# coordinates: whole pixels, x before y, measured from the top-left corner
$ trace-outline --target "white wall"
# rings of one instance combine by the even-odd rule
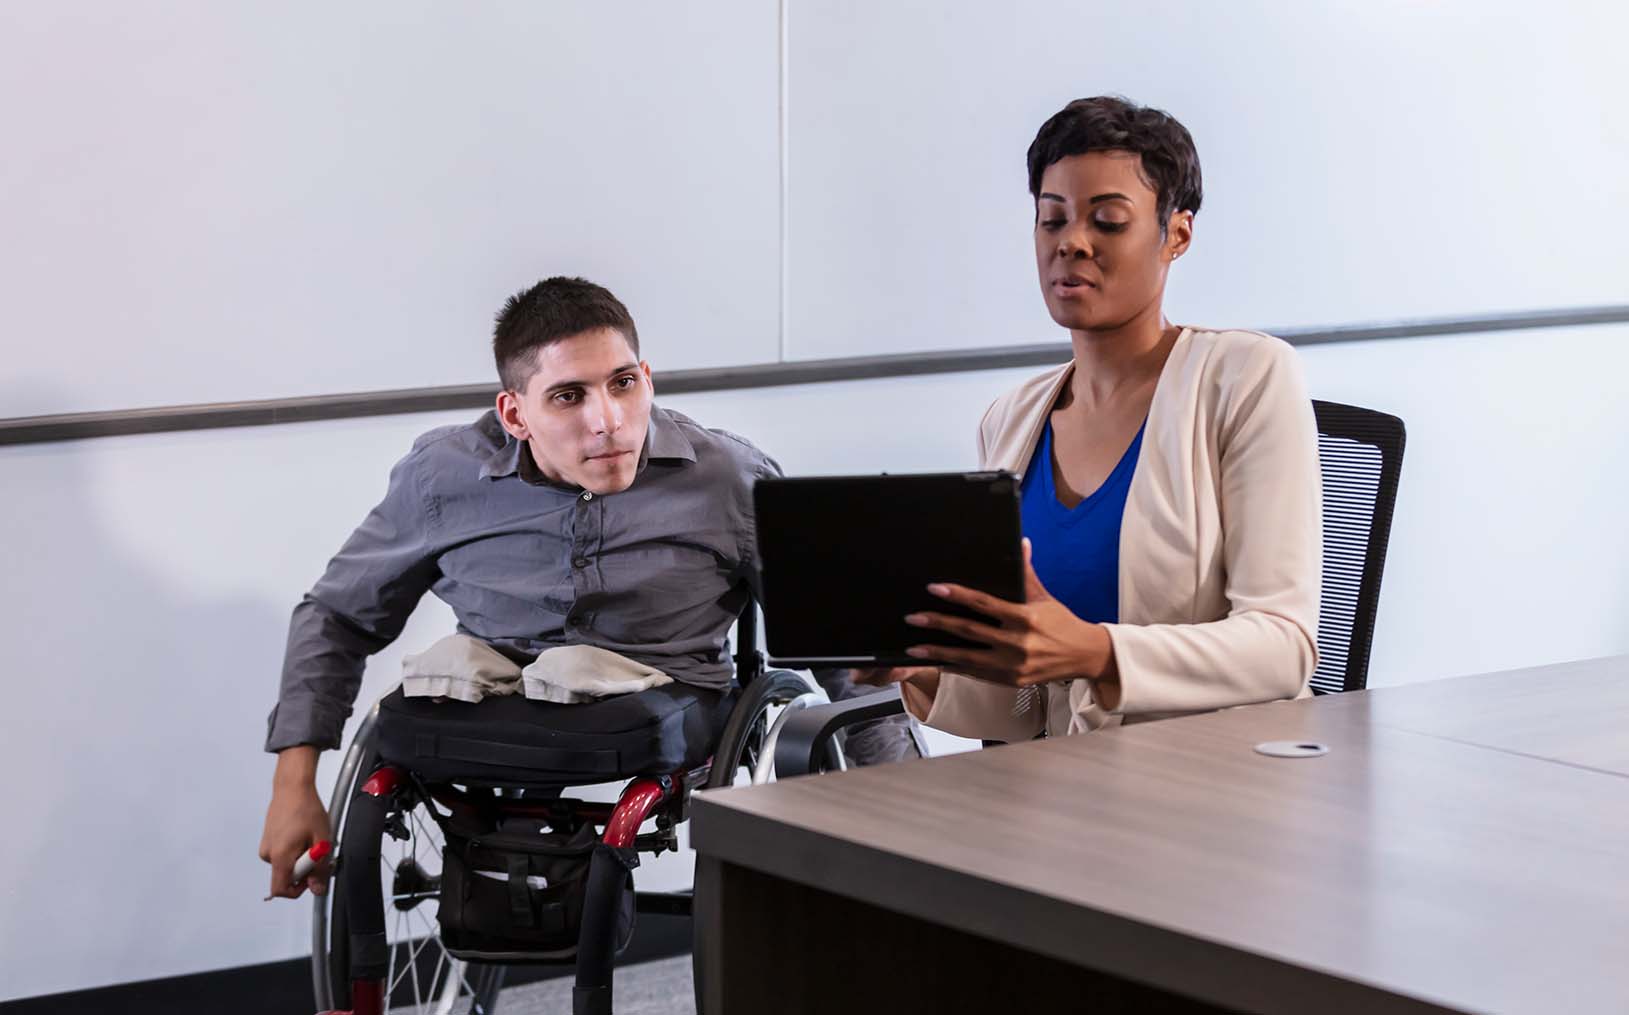
[[[788,20],[788,355],[803,358],[1029,343],[1052,337],[1035,276],[1025,152],[1040,124],[1072,98],[1115,92],[1169,110],[1193,132],[1206,184],[1195,242],[1169,298],[1172,317],[1193,323],[1290,327],[1623,301],[1627,292],[1621,238],[1629,229],[1629,129],[1619,108],[1629,83],[1620,53],[1629,7],[1576,0],[1539,7],[1519,0],[1381,0],[1330,2],[1148,0],[1134,5],[1021,0],[949,5],[928,0],[837,0],[792,6]]]
[[[1405,419],[1408,440],[1371,665],[1371,687],[1629,652],[1629,528],[1622,523],[1629,496],[1629,401],[1623,397],[1629,370],[1629,326],[1618,325],[1320,347],[1303,353],[1314,396],[1384,409]]]
[[[1139,6],[787,0],[784,55],[778,4],[761,0],[693,5],[502,0],[471,9],[426,1],[247,5],[64,1],[8,5],[0,38],[0,132],[13,156],[0,165],[0,334],[13,335],[0,417],[483,381],[491,372],[481,338],[503,297],[543,274],[572,271],[603,281],[630,303],[651,348],[673,369],[822,357],[1038,341],[1052,334],[1034,289],[1023,153],[1040,122],[1070,98],[1112,90],[1172,109],[1196,134],[1207,194],[1173,311],[1188,320],[1282,327],[1610,302],[1625,298],[1619,237],[1629,230],[1629,129],[1616,106],[1629,83],[1616,48],[1629,22],[1624,6],[1565,0],[1541,13],[1519,0],[1387,0],[1334,4],[1152,0]]]
[[[0,768],[10,775],[13,835],[0,837],[0,868],[20,873],[0,888],[0,999],[297,956],[307,949],[305,905],[261,902],[267,872],[255,855],[273,760],[259,751],[276,685],[288,610],[384,487],[385,470],[421,430],[474,415],[466,412],[1,448],[0,643],[7,645],[9,699]],[[1403,415],[1411,432],[1372,664],[1372,683],[1382,685],[1629,651],[1629,537],[1620,520],[1629,489],[1629,403],[1620,396],[1629,365],[1629,327],[1602,327],[1314,348],[1303,353],[1314,395],[1382,408]],[[973,464],[972,429],[987,402],[1028,370],[664,398],[708,424],[750,435],[795,473],[965,468]],[[372,661],[363,697],[371,700],[396,677],[401,653],[419,648],[448,629],[448,610],[431,600],[396,645]],[[666,888],[687,881],[687,856],[642,870],[641,885]],[[336,760],[328,755],[320,784],[330,784]]]
[[[550,273],[582,274],[608,285],[628,303],[651,348],[675,366],[715,366],[775,359],[779,310],[778,30],[775,4],[749,0],[693,5],[504,0],[473,7],[425,0],[251,4],[59,1],[6,4],[0,19],[0,249],[0,334],[27,338],[9,345],[0,417],[477,382],[490,378],[489,323],[506,296]]]

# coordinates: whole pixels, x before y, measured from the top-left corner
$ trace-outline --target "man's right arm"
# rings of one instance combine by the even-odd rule
[[[316,871],[301,884],[292,884],[292,869],[299,856],[317,842],[331,839],[332,834],[327,814],[314,783],[319,750],[310,744],[287,747],[278,754],[272,792],[259,849],[260,858],[272,866],[270,895],[296,899],[307,887],[317,894],[324,893],[329,872],[325,869]]]
[[[421,455],[412,452],[392,469],[386,496],[361,523],[330,562],[321,578],[293,611],[276,706],[268,718],[267,752],[277,752],[294,745],[309,744],[321,749],[337,748],[362,679],[367,658],[392,643],[439,574],[429,531],[430,513],[420,474]]]
[[[290,871],[302,852],[330,834],[326,812],[315,787],[316,761],[321,749],[338,747],[362,679],[367,657],[394,641],[438,573],[428,531],[428,507],[416,468],[417,454],[410,454],[392,470],[388,494],[348,539],[316,585],[293,611],[277,704],[269,717],[266,750],[279,756],[259,855],[273,866],[271,894],[295,898],[308,886],[320,892],[327,871],[319,872],[301,886],[289,885]]]

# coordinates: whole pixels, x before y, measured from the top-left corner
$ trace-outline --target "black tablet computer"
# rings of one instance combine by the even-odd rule
[[[975,616],[927,592],[929,582],[953,582],[1011,601],[1024,600],[1019,481],[1007,472],[763,479],[754,488],[757,537],[762,573],[766,640],[773,664],[791,668],[910,665],[921,664],[903,651],[917,643],[968,644],[954,636],[905,624],[905,614],[926,610]]]

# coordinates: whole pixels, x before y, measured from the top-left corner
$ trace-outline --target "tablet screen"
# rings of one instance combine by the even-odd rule
[[[770,654],[780,665],[905,665],[919,662],[903,653],[908,646],[926,643],[967,644],[951,635],[910,626],[902,620],[907,613],[929,610],[975,616],[926,592],[929,582],[954,582],[1011,601],[1023,601],[1019,481],[1009,473],[984,472],[918,475],[768,479],[759,481],[754,490],[759,553],[763,571],[765,627]]]

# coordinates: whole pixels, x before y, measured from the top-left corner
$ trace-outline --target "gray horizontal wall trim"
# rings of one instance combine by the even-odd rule
[[[161,432],[264,425],[488,407],[494,402],[495,384],[473,384],[319,396],[0,419],[0,446]],[[668,395],[1049,365],[1062,362],[1070,354],[1067,342],[935,352],[783,362],[733,367],[668,371],[657,374],[658,394]],[[1312,329],[1283,329],[1272,331],[1297,346],[1629,322],[1629,305],[1608,306],[1352,325]]]

